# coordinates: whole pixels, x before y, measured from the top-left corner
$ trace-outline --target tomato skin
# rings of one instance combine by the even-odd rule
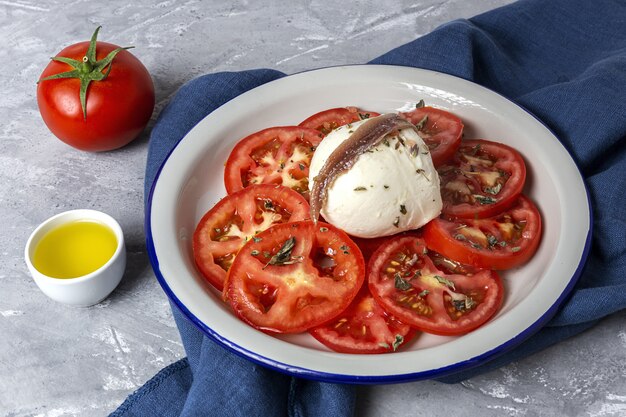
[[[481,270],[472,275],[454,274],[447,274],[436,268],[427,253],[423,239],[409,236],[398,238],[387,243],[374,253],[368,264],[368,282],[370,290],[376,300],[386,311],[405,323],[425,332],[441,335],[457,335],[464,334],[481,326],[495,314],[502,304],[503,290],[501,279],[495,271]],[[457,308],[452,300],[474,303],[467,307],[463,302]],[[397,284],[402,277],[404,288]],[[453,287],[444,283],[450,282]]]
[[[346,308],[357,294],[364,281],[365,269],[363,258],[358,248],[344,232],[331,225],[321,222],[304,221],[275,225],[257,235],[257,239],[250,240],[239,251],[229,271],[224,290],[224,296],[240,319],[259,330],[269,333],[299,333],[332,320]],[[292,238],[294,244],[287,257],[288,263],[276,264],[270,263]]]
[[[194,232],[192,245],[195,264],[206,280],[218,290],[222,291],[230,263],[247,239],[253,238],[255,234],[269,227],[262,222],[263,215],[269,215],[278,217],[271,220],[271,224],[303,220],[309,217],[309,205],[303,197],[289,188],[267,184],[261,184],[252,186],[233,194],[226,196],[215,205],[201,218]],[[271,201],[271,210],[264,208]],[[233,236],[229,236],[231,230],[235,232]]]
[[[355,107],[344,107],[340,108],[332,108],[317,113],[309,117],[300,123],[299,126],[317,130],[326,135],[338,127],[344,125],[362,120],[367,118],[379,116],[379,113],[359,109]]]
[[[262,183],[281,184],[295,190],[308,199],[308,177],[310,161],[315,148],[322,139],[322,134],[316,130],[293,126],[280,126],[265,129],[251,134],[239,141],[232,150],[226,162],[224,173],[224,180],[227,193],[231,194],[255,183]],[[292,159],[294,152],[299,154],[302,159]]]
[[[117,149],[129,143],[139,135],[147,124],[152,114],[155,103],[154,85],[148,71],[136,57],[126,50],[121,50],[113,60],[111,70],[106,79],[102,81],[94,81],[89,84],[86,101],[87,119],[84,118],[79,96],[80,80],[75,78],[54,79],[39,82],[37,88],[37,99],[40,113],[45,123],[52,133],[65,143],[80,150],[96,152]],[[81,42],[67,47],[58,53],[59,56],[80,60],[85,56],[90,42]],[[70,65],[52,60],[41,74],[41,78],[71,70]],[[119,46],[104,42],[96,42],[96,59],[100,60]]]
[[[442,214],[452,217],[465,218],[484,218],[493,216],[505,210],[515,203],[517,196],[521,194],[526,178],[526,167],[522,156],[513,148],[505,144],[479,139],[464,140],[452,159],[438,168],[440,179],[443,204]],[[495,180],[495,185],[490,187],[483,183],[480,173],[486,178]]]
[[[455,261],[479,268],[505,270],[517,267],[528,261],[534,254],[540,242],[542,226],[541,217],[537,208],[527,197],[520,195],[515,203],[510,209],[491,218],[447,220],[440,218],[429,222],[423,229],[423,236],[429,249],[434,250]],[[493,243],[483,243],[487,236],[492,236]],[[472,237],[478,233],[478,239]]]
[[[464,126],[460,118],[449,112],[436,108],[426,106],[417,108],[410,112],[401,115],[414,124],[419,124],[427,116],[427,121],[419,131],[419,135],[429,147],[434,166],[438,167],[450,159],[451,159],[461,144],[462,137]]]
[[[333,350],[342,353],[367,354],[389,353],[393,352],[414,338],[416,330],[385,312],[383,308],[378,305],[371,294],[366,283],[348,308],[332,321],[323,325],[309,330],[310,334],[321,343]]]

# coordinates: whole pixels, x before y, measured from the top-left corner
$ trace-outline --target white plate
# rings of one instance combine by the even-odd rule
[[[327,68],[289,76],[261,86],[239,96],[208,115],[181,140],[163,165],[152,189],[146,223],[149,254],[155,272],[164,290],[185,315],[210,337],[237,353],[257,362],[291,374],[328,381],[363,383],[396,382],[438,377],[481,364],[517,345],[536,331],[552,317],[578,279],[589,248],[591,219],[587,194],[580,173],[566,150],[546,127],[523,109],[490,90],[454,76],[414,68],[366,65]],[[351,355],[331,352],[307,334],[279,337],[269,336],[239,321],[197,272],[192,258],[191,237],[197,223],[204,213],[225,194],[223,183],[223,165],[231,149],[240,138],[266,127],[296,124],[317,111],[340,106],[356,106],[381,113],[411,110],[421,98],[429,105],[451,111],[464,120],[466,138],[483,138],[508,144],[519,150],[526,160],[528,175],[525,192],[539,205],[544,225],[543,238],[538,251],[531,261],[519,269],[503,273],[506,292],[503,306],[495,318],[481,328],[461,337],[445,337],[423,334],[399,352],[379,355]]]

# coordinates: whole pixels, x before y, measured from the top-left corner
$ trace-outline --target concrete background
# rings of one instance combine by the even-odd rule
[[[0,249],[0,416],[104,416],[114,410],[127,396],[165,366],[185,355],[165,296],[154,277],[146,255],[143,231],[143,180],[149,130],[168,99],[184,82],[207,72],[268,67],[290,73],[329,65],[362,63],[419,36],[452,19],[466,17],[507,4],[510,0],[466,0],[362,1],[352,7],[334,1],[183,1],[113,0],[109,2],[1,0],[0,5],[0,158]],[[626,313],[622,312],[605,320],[590,331],[522,361],[454,386],[430,381],[360,388],[358,415],[388,417],[405,415],[560,416],[626,416]],[[89,39],[96,25],[103,24],[99,39],[122,45],[135,45],[132,51],[152,73],[157,93],[157,106],[150,125],[137,141],[119,151],[97,154],[75,151],[52,136],[38,114],[35,83],[50,57],[68,44]],[[120,287],[103,303],[87,309],[70,308],[47,299],[31,280],[23,260],[23,248],[29,234],[42,221],[56,213],[73,208],[93,208],[107,212],[120,221],[128,244],[128,267]]]

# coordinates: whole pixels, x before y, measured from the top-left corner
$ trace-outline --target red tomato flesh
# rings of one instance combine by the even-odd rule
[[[463,218],[483,218],[495,215],[505,210],[514,204],[524,185],[526,174],[525,164],[521,156],[515,149],[503,144],[482,140],[465,140],[461,145],[451,160],[438,168],[440,179],[443,204],[443,213],[448,216]]]
[[[451,158],[459,147],[461,142],[464,126],[460,118],[449,112],[439,109],[431,107],[419,107],[410,112],[401,114],[412,123],[420,126],[418,133],[429,148],[433,163],[435,167],[440,166]]]
[[[503,270],[510,269],[521,265],[528,261],[534,254],[539,244],[541,237],[541,218],[538,210],[531,200],[520,194],[514,205],[509,209],[493,217],[482,219],[465,219],[447,220],[440,218],[430,222],[423,228],[423,236],[428,248],[436,251],[453,260],[480,268]]]
[[[494,315],[502,303],[503,289],[500,278],[494,271],[482,270],[471,275],[455,274],[447,274],[436,268],[429,256],[423,240],[418,237],[398,237],[381,247],[371,258],[368,265],[368,279],[370,291],[380,306],[403,322],[425,332],[442,335],[460,335],[475,329],[482,325]]]
[[[236,315],[251,326],[270,333],[298,333],[331,320],[343,311],[355,297],[364,280],[365,268],[363,258],[358,248],[344,232],[331,225],[319,222],[306,221],[292,223],[278,224],[259,234],[245,245],[237,255],[229,271],[223,297],[229,301]]]
[[[334,108],[322,111],[311,116],[299,124],[299,126],[317,130],[325,136],[333,130],[340,126],[366,119],[371,117],[375,117],[381,115],[378,113],[359,109],[355,107],[346,107],[344,108]]]
[[[274,184],[286,186],[298,192],[308,199],[308,176],[310,162],[314,151],[322,138],[321,133],[316,130],[292,126],[268,128],[252,134],[239,141],[231,152],[225,166],[224,178],[226,190],[230,194],[254,184]]]
[[[324,345],[337,352],[346,353],[369,354],[394,352],[413,338],[417,331],[390,315],[378,305],[369,291],[368,286],[364,285],[359,293],[347,309],[336,318],[327,324],[309,330],[310,334]]]
[[[252,186],[227,196],[221,200],[203,216],[196,228],[193,238],[193,252],[196,265],[207,281],[220,291],[222,291],[227,272],[232,264],[236,254],[247,241],[254,238],[257,234],[275,224],[303,220],[309,217],[309,206],[306,200],[296,192],[285,187],[265,184]]]

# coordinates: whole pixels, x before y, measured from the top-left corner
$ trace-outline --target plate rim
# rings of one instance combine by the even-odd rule
[[[170,150],[156,172],[146,203],[144,225],[148,257],[158,282],[168,297],[185,318],[211,339],[239,356],[255,363],[292,376],[328,382],[362,384],[397,383],[444,377],[482,365],[515,348],[541,329],[557,312],[572,291],[585,268],[591,247],[593,227],[593,214],[589,191],[583,175],[570,152],[546,124],[526,108],[494,90],[458,76],[423,68],[397,65],[375,64],[354,64],[323,67],[286,75],[248,90],[222,104],[218,108],[245,94],[251,93],[257,89],[291,77],[312,72],[359,67],[375,67],[382,68],[389,67],[420,71],[452,77],[474,85],[500,97],[530,116],[553,135],[571,160],[580,177],[586,198],[589,217],[589,226],[586,232],[586,238],[578,264],[560,295],[542,315],[515,336],[479,355],[441,367],[422,371],[385,375],[350,375],[315,370],[299,366],[291,365],[256,353],[218,334],[190,311],[169,286],[159,266],[151,225],[153,197],[161,172],[174,152],[189,134],[213,112],[207,114],[182,136]]]

